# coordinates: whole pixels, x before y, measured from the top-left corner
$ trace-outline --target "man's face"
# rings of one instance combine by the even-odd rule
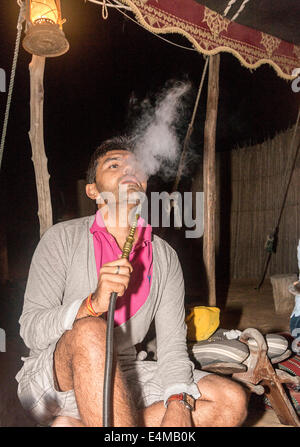
[[[124,150],[119,150],[115,149],[108,152],[102,157],[99,159],[96,171],[96,187],[99,192],[110,192],[114,194],[117,202],[119,195],[119,191],[127,189],[128,196],[136,192],[146,193],[147,184],[147,178],[142,168],[136,159],[135,155],[131,152]]]

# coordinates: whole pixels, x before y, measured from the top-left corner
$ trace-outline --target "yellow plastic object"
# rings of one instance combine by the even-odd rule
[[[190,341],[199,341],[208,339],[216,330],[220,323],[220,309],[216,307],[197,306],[190,309],[190,313],[186,317],[185,321],[187,325],[187,339]]]

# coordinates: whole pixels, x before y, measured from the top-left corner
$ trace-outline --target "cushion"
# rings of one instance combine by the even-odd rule
[[[247,345],[239,341],[238,338],[229,340],[226,336],[228,330],[222,329],[218,329],[213,335],[206,340],[195,343],[188,343],[188,348],[193,360],[202,367],[212,363],[220,362],[241,363],[249,356],[249,349]],[[265,337],[268,348],[267,354],[270,359],[280,356],[288,349],[288,342],[286,338],[277,334],[267,334]],[[255,341],[249,340],[249,344],[255,343]]]

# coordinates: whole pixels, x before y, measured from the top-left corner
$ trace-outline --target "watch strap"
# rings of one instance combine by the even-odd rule
[[[193,411],[195,407],[195,399],[191,396],[186,393],[178,393],[180,394],[175,394],[170,396],[167,400],[166,405],[168,408],[169,403],[176,400],[182,402],[189,410]]]

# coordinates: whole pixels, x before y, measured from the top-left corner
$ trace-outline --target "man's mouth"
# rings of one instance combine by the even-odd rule
[[[140,188],[141,186],[140,182],[134,177],[127,177],[121,181],[120,184],[124,184],[138,186]]]

